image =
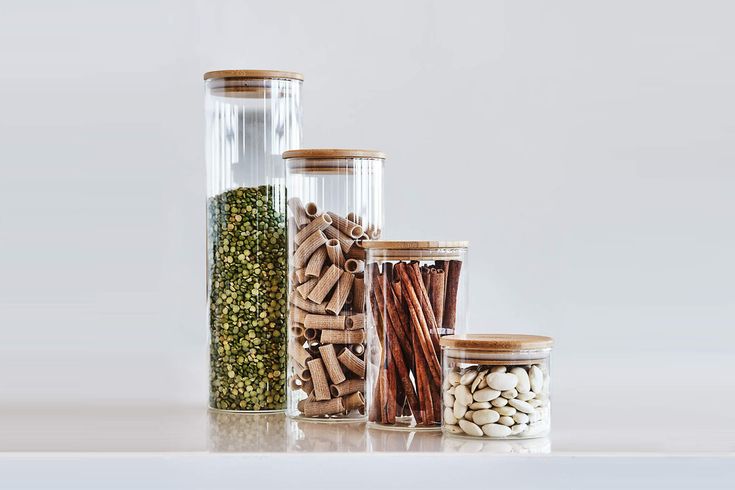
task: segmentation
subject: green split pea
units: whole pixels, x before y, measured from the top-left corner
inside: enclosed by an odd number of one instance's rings
[[[282,196],[276,196],[272,185],[250,188],[236,188],[210,198],[208,205],[208,229],[210,352],[210,407],[225,410],[280,410],[285,408],[287,295],[287,248],[285,216],[280,206]]]

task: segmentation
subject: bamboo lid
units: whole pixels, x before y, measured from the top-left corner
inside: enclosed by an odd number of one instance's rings
[[[365,248],[387,250],[405,250],[428,249],[461,248],[468,248],[469,241],[426,241],[404,240],[397,241],[381,240],[371,240],[365,241],[360,244]]]
[[[282,79],[303,81],[304,78],[302,74],[295,72],[272,70],[218,70],[206,72],[203,76],[204,80],[215,79],[238,78],[263,79]]]
[[[464,335],[449,335],[440,338],[440,345],[444,347],[460,349],[467,349],[492,352],[513,352],[517,351],[550,349],[554,343],[551,337],[535,335],[511,334],[466,334]]]
[[[385,153],[373,150],[357,149],[296,149],[285,151],[282,156],[283,159],[343,159],[356,158],[379,159],[386,159]]]

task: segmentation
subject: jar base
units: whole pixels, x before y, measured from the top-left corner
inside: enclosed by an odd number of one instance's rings
[[[221,409],[209,406],[208,409],[209,411],[219,413],[227,413],[248,415],[249,414],[271,414],[284,413],[287,409],[273,409],[251,410],[243,410]]]
[[[550,435],[550,431],[529,435],[516,435],[504,437],[474,436],[463,434],[453,433],[446,430],[442,429],[442,434],[448,437],[465,440],[488,441],[505,441],[524,440],[545,438]]]
[[[311,422],[327,424],[356,423],[354,424],[367,422],[367,417],[365,416],[357,418],[350,418],[344,417],[340,418],[336,417],[332,418],[325,418],[307,417],[301,414],[297,415],[290,414],[286,413],[287,417],[294,420],[301,422]]]
[[[407,423],[403,425],[395,424],[397,425],[390,425],[382,424],[375,422],[368,422],[366,426],[370,429],[374,429],[390,431],[409,432],[436,432],[441,431],[441,426],[437,425],[428,427],[422,426],[410,425]]]

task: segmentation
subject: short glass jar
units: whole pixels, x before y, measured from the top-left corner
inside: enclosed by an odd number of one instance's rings
[[[366,291],[368,295],[368,337],[369,347],[368,366],[369,420],[371,427],[412,430],[427,429],[439,430],[442,412],[440,338],[445,335],[464,332],[466,322],[467,242],[407,241],[373,241],[362,244],[366,251]]]
[[[365,421],[365,290],[364,283],[365,251],[360,244],[379,237],[383,226],[383,174],[385,155],[378,151],[343,149],[304,149],[285,152],[283,156],[286,161],[289,217],[289,366],[288,415],[295,418],[332,422]]]
[[[547,436],[550,431],[550,353],[553,341],[550,337],[531,335],[501,334],[448,335],[441,339],[443,367],[442,380],[442,428],[444,433],[461,436],[500,439],[521,439]]]

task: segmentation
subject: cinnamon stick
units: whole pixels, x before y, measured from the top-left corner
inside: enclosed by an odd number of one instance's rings
[[[443,318],[445,294],[444,287],[444,271],[440,269],[432,269],[429,280],[431,285],[429,294],[432,307],[437,325],[441,328],[443,325]]]
[[[440,384],[441,372],[437,354],[430,336],[427,320],[424,314],[419,300],[407,272],[410,268],[404,263],[397,263],[394,268],[394,272],[397,273],[401,281],[404,298],[408,306],[411,323],[414,327],[417,333],[416,337],[420,348],[415,349],[416,352],[420,351],[427,363],[429,372],[435,383]]]
[[[443,327],[449,329],[454,329],[456,321],[456,317],[457,297],[462,261],[458,260],[451,260],[448,265],[447,280],[445,295],[443,322]]]
[[[439,330],[426,288],[422,278],[419,266],[417,262],[410,262],[406,268],[409,277],[412,283],[428,328],[429,333],[436,353],[440,353],[439,336]]]

